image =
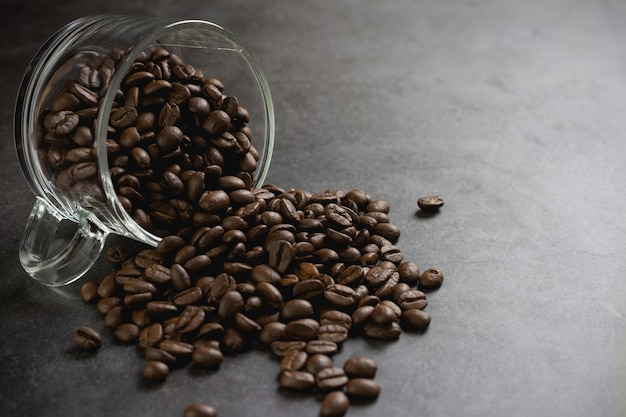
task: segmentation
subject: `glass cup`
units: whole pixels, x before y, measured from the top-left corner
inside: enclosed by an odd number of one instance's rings
[[[216,24],[200,20],[183,20],[105,15],[81,18],[60,29],[39,50],[25,73],[17,98],[14,126],[18,158],[23,172],[37,199],[27,222],[19,250],[20,260],[25,270],[36,280],[51,286],[69,284],[84,275],[96,261],[103,248],[107,235],[115,233],[156,247],[163,233],[162,228],[146,226],[145,212],[132,208],[133,198],[144,199],[144,195],[135,195],[136,187],[122,193],[119,176],[130,172],[133,181],[149,177],[154,171],[146,162],[146,155],[163,165],[173,160],[178,164],[170,170],[178,175],[187,168],[195,168],[203,154],[212,164],[205,175],[219,175],[229,169],[249,187],[262,185],[270,164],[274,138],[274,111],[268,84],[259,64],[247,48],[231,34]],[[230,112],[227,133],[199,121],[208,119],[207,112],[218,109]],[[155,140],[156,132],[177,124],[184,135],[172,142],[165,137]],[[232,137],[243,138],[244,144],[236,143],[239,163],[218,160],[234,153],[218,146],[232,146]],[[203,98],[212,106],[207,111],[196,103],[192,109],[189,93]],[[151,111],[152,119],[134,113],[130,107],[161,110]],[[226,108],[226,97],[235,97],[240,105]],[[210,140],[218,144],[209,147],[219,152],[202,154]],[[200,150],[192,159],[185,151],[185,146]],[[121,136],[128,127],[130,133],[122,141]],[[161,180],[152,186],[169,186]],[[130,80],[130,74],[143,73]],[[226,137],[231,141],[219,142]],[[161,213],[156,211],[157,222]]]

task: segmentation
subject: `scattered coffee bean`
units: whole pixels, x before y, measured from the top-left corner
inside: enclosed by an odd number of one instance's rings
[[[419,288],[426,290],[433,290],[437,289],[442,285],[444,278],[443,273],[437,269],[431,268],[426,270],[420,275],[419,280]]]
[[[88,303],[92,303],[97,299],[98,295],[97,290],[98,292],[98,284],[93,281],[87,281],[81,285],[80,290],[80,296],[83,302]]]
[[[442,207],[444,203],[442,199],[438,196],[426,196],[418,199],[417,203],[420,209],[427,212],[433,212],[438,210]]]
[[[368,378],[373,379],[376,374],[377,370],[377,365],[375,361],[366,357],[360,356],[356,356],[348,359],[344,362],[343,368],[345,372],[349,378]]]
[[[344,392],[340,391],[332,391],[327,394],[322,401],[321,409],[320,414],[321,417],[340,417],[344,416],[347,412],[349,408],[350,402],[348,398]]]
[[[212,406],[207,404],[199,403],[193,403],[188,406],[184,409],[183,417],[217,417],[218,414],[216,409]]]
[[[85,326],[81,326],[72,336],[72,341],[75,347],[81,350],[88,351],[95,351],[99,349],[102,345],[102,341],[101,337],[98,332],[91,328]]]
[[[161,382],[165,380],[169,374],[169,368],[166,363],[159,361],[151,360],[146,362],[143,368],[143,376],[148,380],[152,382]]]
[[[348,381],[346,385],[346,394],[351,398],[355,398],[371,400],[376,399],[379,395],[381,391],[380,385],[375,381],[371,379],[367,378],[353,378]]]

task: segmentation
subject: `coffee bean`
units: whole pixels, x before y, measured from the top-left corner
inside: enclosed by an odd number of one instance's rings
[[[431,316],[427,313],[421,310],[417,309],[411,309],[403,312],[401,317],[403,326],[409,330],[424,331],[429,325],[431,321]]]
[[[141,329],[136,324],[132,323],[123,323],[116,327],[113,333],[114,338],[121,342],[129,344],[136,343],[138,340]]]
[[[146,360],[151,361],[156,361],[163,362],[167,364],[172,364],[176,362],[176,358],[171,354],[161,349],[149,346],[145,348],[144,355]]]
[[[397,302],[399,306],[402,310],[416,309],[423,310],[429,304],[424,293],[420,291],[416,290],[409,290],[403,292],[396,297]]]
[[[192,354],[192,362],[197,366],[206,369],[216,369],[220,366],[223,361],[224,357],[221,351],[217,349],[203,346],[200,346],[195,348]]]
[[[93,281],[86,281],[81,285],[80,290],[80,296],[83,302],[88,303],[92,303],[97,299],[98,295],[97,290],[98,292],[98,284]]]
[[[242,296],[239,292],[235,291],[229,291],[224,294],[221,299],[219,304],[218,311],[219,316],[223,319],[228,319],[234,317],[236,313],[240,312],[243,308],[244,304],[244,300]]]
[[[371,379],[367,378],[353,378],[348,381],[346,385],[346,394],[351,398],[366,399],[371,400],[376,399],[380,395],[381,389],[380,385],[375,381]]]
[[[292,349],[286,353],[284,357],[281,359],[280,366],[281,371],[289,370],[292,371],[298,371],[302,369],[308,360],[308,356],[306,352],[301,350]]]
[[[305,299],[296,298],[288,301],[283,304],[280,314],[282,319],[288,322],[290,321],[313,316],[315,310],[311,302]]]
[[[403,262],[398,266],[397,271],[400,275],[400,281],[406,283],[411,286],[417,284],[420,274],[419,268],[416,263],[410,262]]]
[[[142,373],[147,380],[151,382],[161,382],[165,380],[169,374],[169,367],[164,362],[152,360],[145,363]]]
[[[343,368],[345,372],[349,378],[368,378],[372,379],[375,377],[377,370],[377,365],[375,361],[369,358],[361,356],[355,356],[351,357],[344,362]]]
[[[348,329],[342,325],[334,324],[324,324],[319,327],[318,332],[318,337],[320,340],[329,341],[340,344],[346,341],[348,337]]]
[[[305,391],[311,389],[315,385],[316,381],[315,376],[305,371],[301,371],[283,370],[279,376],[279,384],[281,388],[294,390],[301,391]]]
[[[277,340],[271,343],[271,350],[276,356],[283,357],[287,354],[287,352],[293,349],[298,350],[304,350],[306,346],[306,342],[302,341],[289,341]]]
[[[151,325],[142,329],[139,335],[138,342],[139,340],[139,346],[143,348],[152,347],[156,346],[162,341],[164,337],[163,328],[160,323],[155,323]]]
[[[339,348],[338,344],[330,340],[317,339],[319,340],[311,340],[307,342],[305,349],[306,352],[311,355],[321,354],[328,355],[333,355],[337,352]]]
[[[394,340],[399,338],[401,333],[401,328],[396,322],[392,322],[388,324],[380,324],[372,321],[365,324],[364,331],[364,335],[369,338],[381,340]]]
[[[419,208],[424,211],[429,212],[433,212],[437,211],[442,207],[444,203],[442,199],[438,196],[427,196],[419,198],[417,202]]]
[[[350,403],[348,397],[341,391],[333,391],[326,394],[322,402],[320,413],[320,417],[340,417],[344,416],[347,412],[349,408]]]
[[[101,337],[98,332],[91,328],[85,326],[81,326],[72,336],[72,341],[75,347],[81,350],[88,351],[95,351],[99,349],[102,345],[102,341]]]
[[[329,367],[319,370],[315,375],[315,382],[317,387],[322,391],[328,391],[339,390],[343,387],[348,383],[348,378],[345,373],[343,369],[338,367]]]
[[[183,413],[183,417],[217,417],[218,414],[216,409],[212,406],[207,404],[199,403],[192,403],[185,408]]]
[[[437,289],[442,285],[444,278],[443,274],[439,269],[431,268],[426,270],[420,275],[419,280],[419,288],[426,290],[433,290]]]
[[[307,341],[312,340],[317,338],[320,327],[319,323],[315,320],[310,318],[304,318],[300,319],[294,320],[286,324],[284,331],[284,336],[290,340],[302,340]]]

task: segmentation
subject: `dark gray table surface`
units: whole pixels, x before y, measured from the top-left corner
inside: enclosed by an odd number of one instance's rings
[[[344,1],[73,1],[3,1],[0,34],[0,118],[0,412],[1,416],[180,416],[187,403],[200,400],[217,406],[220,416],[314,416],[319,414],[319,398],[282,392],[275,383],[277,363],[267,351],[254,351],[226,359],[218,373],[174,372],[164,385],[143,384],[139,373],[143,362],[135,349],[105,340],[105,346],[95,355],[78,355],[71,349],[70,334],[81,324],[104,330],[98,312],[78,299],[78,283],[55,291],[30,279],[20,266],[16,248],[35,197],[23,178],[13,149],[13,104],[21,76],[38,47],[55,31],[78,16],[107,12],[208,19],[234,32],[256,55],[268,77],[276,108],[277,143],[267,183],[315,191],[362,188],[372,196],[391,202],[391,220],[403,230],[398,247],[423,268],[440,267],[447,277],[441,290],[428,294],[432,324],[425,334],[403,334],[398,342],[374,343],[355,338],[346,343],[336,361],[361,353],[377,360],[383,393],[374,404],[351,407],[348,416],[500,417],[505,416],[626,416],[626,331],[626,2],[605,0],[435,1],[428,0]],[[440,194],[446,201],[439,215],[426,218],[415,215],[418,196]],[[110,266],[101,258],[87,276],[98,280]],[[110,246],[125,240],[111,238]]]

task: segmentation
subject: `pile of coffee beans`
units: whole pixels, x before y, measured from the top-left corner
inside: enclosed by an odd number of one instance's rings
[[[269,349],[278,359],[278,383],[282,389],[323,394],[321,416],[344,416],[351,401],[376,400],[382,388],[374,381],[377,365],[368,358],[352,357],[339,367],[331,359],[349,337],[397,340],[403,331],[424,331],[431,322],[424,290],[434,290],[442,284],[443,274],[435,268],[421,272],[417,264],[406,260],[397,245],[401,230],[389,220],[389,203],[373,198],[363,190],[311,192],[270,185],[253,188],[253,176],[260,155],[251,143],[250,116],[234,96],[225,96],[222,82],[209,77],[162,47],[139,55],[124,78],[110,115],[107,143],[110,174],[120,203],[141,227],[163,237],[157,247],[132,251],[124,247],[110,248],[106,254],[116,269],[101,280],[84,282],[79,291],[84,302],[95,303],[115,341],[138,346],[144,351],[143,378],[162,383],[172,370],[189,366],[218,370],[226,355],[234,355],[257,347]],[[126,55],[122,50],[93,57],[54,99],[51,107],[42,113],[39,149],[57,186],[74,198],[103,199],[94,147],[95,126],[99,105],[117,67]],[[82,326],[71,338],[78,349],[92,351],[101,347],[102,339],[95,330]],[[214,408],[205,404],[191,404],[184,412],[185,417],[217,415]]]
[[[183,228],[207,225],[215,222],[214,214],[229,204],[225,191],[250,188],[260,155],[251,142],[252,133],[248,125],[251,116],[235,96],[224,95],[224,84],[218,79],[205,77],[201,71],[184,62],[180,57],[163,48],[157,48],[149,53],[143,52],[135,59],[116,93],[109,119],[106,142],[110,174],[119,200],[124,208],[141,227],[159,236],[176,233]],[[92,57],[78,71],[75,79],[68,82],[52,99],[51,104],[40,113],[38,150],[52,180],[61,191],[76,199],[105,200],[99,180],[94,139],[98,113],[103,98],[109,89],[111,78],[128,53],[115,49],[109,55],[99,54]],[[204,196],[206,190],[216,190],[214,194]]]
[[[443,273],[433,268],[421,272],[417,264],[404,260],[404,255],[395,244],[401,235],[399,229],[390,222],[388,202],[373,199],[361,189],[344,192],[332,190],[317,194],[267,185],[260,189],[240,190],[247,198],[233,199],[215,214],[221,221],[211,226],[183,229],[179,234],[165,236],[156,248],[146,248],[133,255],[123,247],[110,248],[106,255],[118,268],[98,282],[88,281],[81,286],[80,293],[83,301],[96,304],[114,338],[120,342],[139,345],[145,353],[144,378],[154,381],[164,381],[171,370],[187,363],[206,369],[218,369],[225,355],[237,354],[255,347],[267,347],[280,360],[278,383],[284,389],[326,394],[322,404],[322,416],[340,415],[350,399],[377,398],[381,387],[372,379],[376,366],[366,359],[350,359],[341,368],[333,364],[332,357],[349,337],[363,337],[382,340],[396,340],[403,331],[424,331],[432,318],[424,310],[428,304],[424,290],[434,290],[442,284]]]

